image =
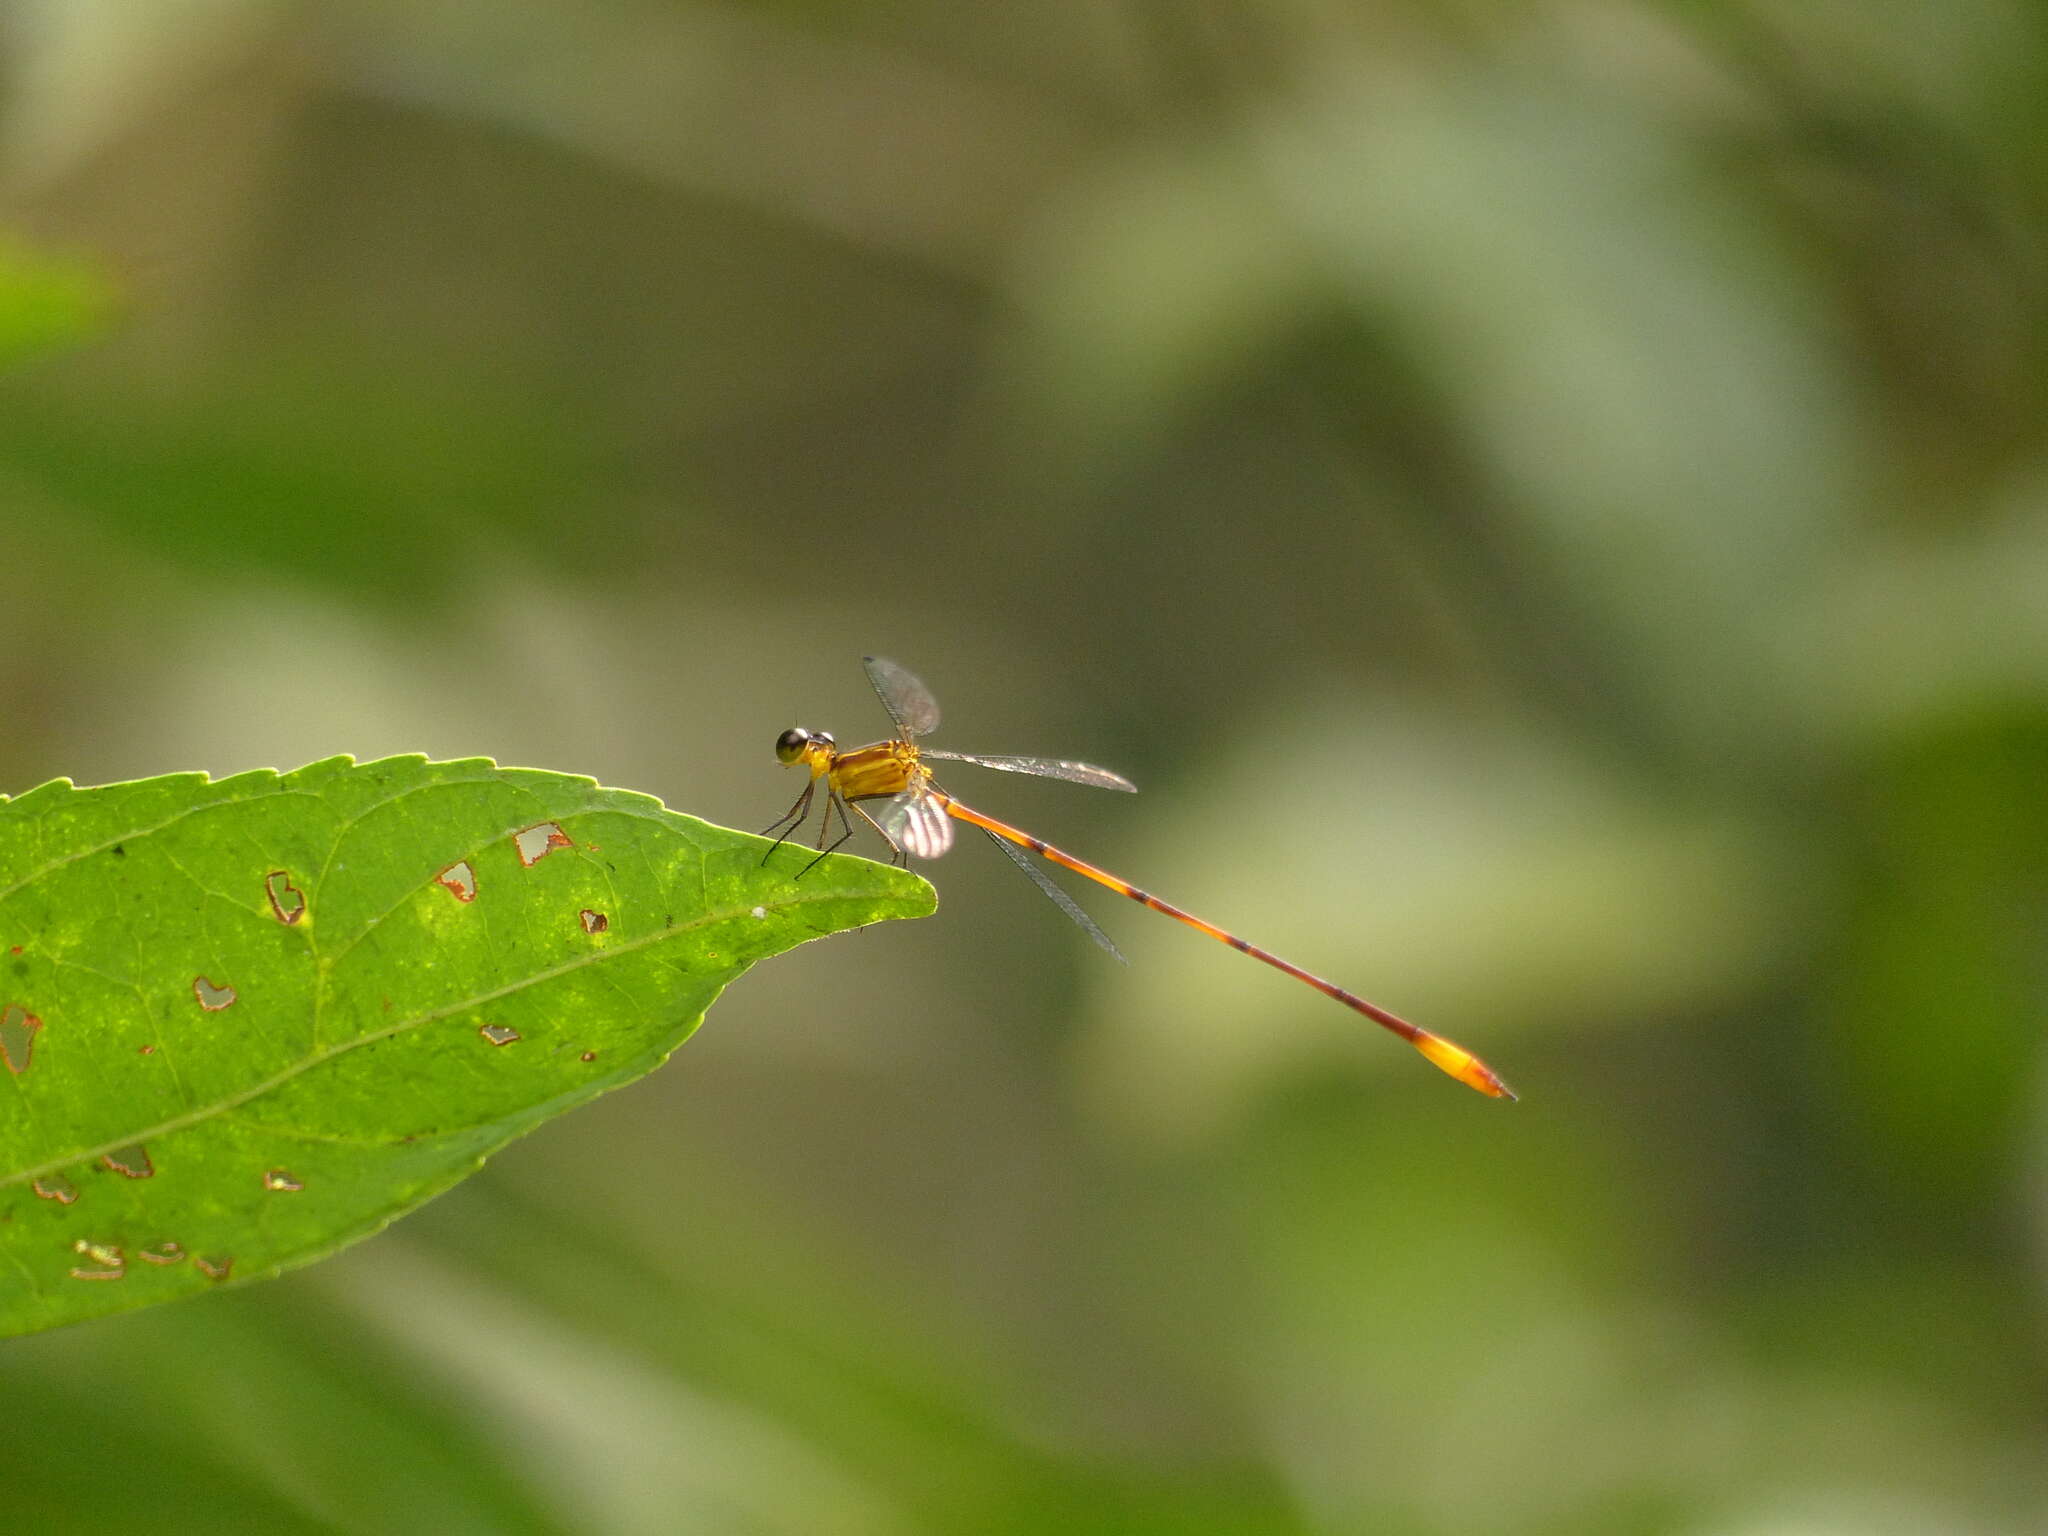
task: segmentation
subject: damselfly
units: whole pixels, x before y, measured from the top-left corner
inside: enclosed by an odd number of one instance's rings
[[[1098,883],[1294,977],[1402,1037],[1448,1075],[1487,1095],[1512,1100],[1515,1096],[1491,1069],[1464,1048],[1047,842],[960,802],[934,782],[928,758],[1129,791],[1136,786],[1112,771],[1086,763],[1045,757],[951,753],[919,744],[939,726],[940,709],[928,689],[904,668],[879,657],[863,658],[868,676],[897,730],[892,739],[841,752],[829,733],[792,727],[778,738],[775,751],[783,764],[808,768],[810,781],[788,813],[767,829],[779,846],[804,825],[821,784],[825,795],[816,844],[819,858],[847,840],[854,832],[849,810],[867,820],[901,857],[938,858],[952,847],[954,820],[978,827],[1098,944],[1121,959],[1115,945],[1061,888],[1017,850],[1022,848]],[[828,845],[836,814],[841,835]],[[884,801],[873,815],[862,802]]]

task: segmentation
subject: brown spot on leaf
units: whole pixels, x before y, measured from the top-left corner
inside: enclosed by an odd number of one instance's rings
[[[43,1026],[42,1020],[19,1004],[7,1004],[0,1012],[0,1055],[13,1075],[19,1076],[28,1070],[37,1034]]]
[[[68,1205],[76,1201],[79,1193],[77,1187],[60,1175],[45,1175],[32,1180],[32,1191],[38,1198],[55,1201],[63,1205]]]
[[[608,915],[595,910],[586,908],[579,911],[579,919],[585,932],[592,935],[606,931],[610,925]]]
[[[138,1142],[102,1155],[100,1162],[110,1170],[132,1179],[150,1178],[155,1172],[152,1162],[144,1146]]]
[[[166,1266],[181,1262],[185,1257],[185,1251],[180,1244],[174,1241],[167,1241],[152,1248],[143,1248],[138,1251],[138,1256],[146,1262],[157,1265]]]
[[[238,1000],[238,993],[231,984],[217,986],[206,977],[202,975],[194,977],[193,992],[200,1006],[207,1011],[221,1011],[233,1005]]]
[[[555,849],[574,847],[573,843],[555,822],[543,822],[516,832],[513,839],[522,863],[530,867]]]
[[[466,859],[450,865],[436,876],[436,882],[445,888],[460,902],[469,903],[475,899],[478,890],[476,872]]]
[[[587,1063],[596,1059],[597,1052],[593,1051],[586,1051],[581,1053],[580,1060]]]
[[[516,1042],[522,1038],[519,1032],[509,1025],[487,1023],[479,1026],[478,1033],[485,1041],[494,1046],[502,1046]]]
[[[144,1044],[138,1048],[138,1053],[145,1056],[154,1054],[157,1048],[155,1044]]]
[[[197,1268],[210,1279],[217,1281],[225,1280],[230,1274],[234,1261],[233,1255],[224,1256],[195,1256],[194,1261]]]
[[[306,902],[302,893],[291,883],[288,870],[275,870],[266,875],[264,883],[270,906],[277,920],[287,925],[297,924],[305,914]]]
[[[303,1184],[286,1170],[273,1168],[265,1172],[262,1181],[265,1190],[276,1192],[297,1192],[303,1190]]]

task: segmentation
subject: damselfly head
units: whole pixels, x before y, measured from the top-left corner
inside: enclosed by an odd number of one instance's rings
[[[786,765],[794,765],[805,761],[819,749],[829,752],[835,744],[835,739],[830,733],[797,727],[787,730],[778,737],[775,748],[778,759]]]

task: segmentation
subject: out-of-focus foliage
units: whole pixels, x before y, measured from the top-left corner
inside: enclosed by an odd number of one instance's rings
[[[996,810],[1473,1046],[1524,1093],[1511,1109],[1458,1092],[1326,1001],[1152,916],[1092,903],[1134,964],[1107,965],[993,856],[948,858],[937,918],[796,954],[736,989],[677,1066],[520,1146],[394,1233],[285,1284],[16,1345],[0,1404],[40,1436],[8,1494],[47,1531],[204,1519],[214,1528],[1503,1533],[2032,1532],[2048,1521],[2044,1022],[2048,1022],[2048,159],[2048,28],[2019,0],[1924,5],[1055,0],[974,6],[41,0],[7,33],[7,247],[92,274],[94,327],[0,375],[0,467],[13,578],[0,611],[0,785],[411,751],[569,764],[747,825],[786,803],[766,746],[788,724],[881,734],[854,658],[885,650],[940,691],[953,747],[1074,754],[1130,771],[1138,800],[1008,780],[974,788]],[[118,1402],[127,1457],[89,1451]]]
[[[15,364],[81,339],[103,324],[110,300],[105,282],[90,266],[31,251],[17,243],[0,243],[0,368]]]

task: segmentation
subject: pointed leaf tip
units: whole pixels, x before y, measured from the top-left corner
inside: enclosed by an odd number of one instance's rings
[[[26,1332],[275,1274],[368,1235],[473,1171],[489,1153],[559,1112],[650,1072],[689,1036],[720,991],[757,961],[833,932],[933,910],[932,889],[914,874],[835,855],[798,880],[808,849],[769,858],[765,840],[669,811],[650,797],[555,773],[410,757],[360,764],[331,758],[289,774],[177,775],[88,789],[50,788],[0,804],[0,1105],[0,1334]]]

